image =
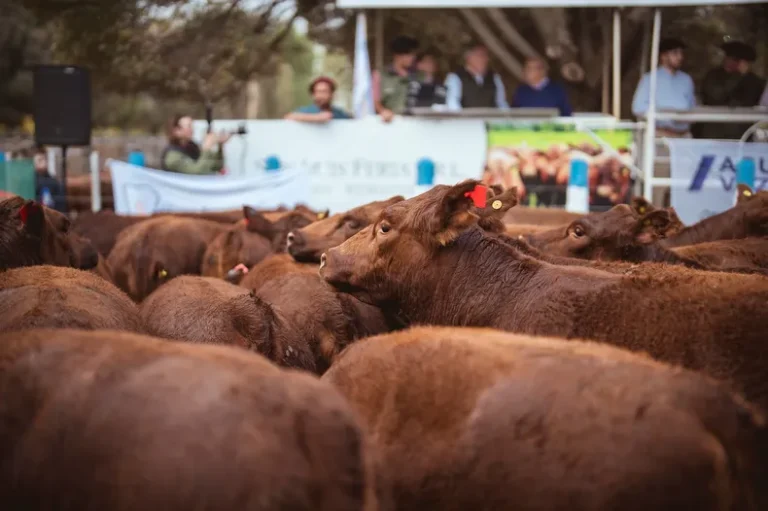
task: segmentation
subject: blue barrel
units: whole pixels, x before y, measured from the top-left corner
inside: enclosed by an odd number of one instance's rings
[[[435,174],[435,165],[432,159],[426,158],[422,158],[417,163],[417,186],[431,186],[434,184]]]
[[[736,170],[736,184],[743,184],[749,186],[750,188],[754,188],[756,169],[755,161],[751,158],[743,158],[737,163]]]
[[[139,151],[131,151],[128,155],[128,163],[138,166],[145,167],[145,156],[143,152]]]

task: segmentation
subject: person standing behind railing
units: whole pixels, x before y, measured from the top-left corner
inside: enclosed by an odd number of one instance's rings
[[[505,109],[509,108],[504,85],[499,75],[489,68],[489,58],[488,50],[481,44],[473,43],[467,47],[464,53],[464,66],[446,77],[446,83],[447,94],[446,105],[451,110],[459,110],[463,108],[494,108]]]
[[[416,69],[420,74],[419,80],[413,80],[410,84],[411,90],[409,94],[409,107],[431,107],[434,105],[441,105],[445,104],[446,98],[446,89],[440,80],[438,69],[438,64],[434,53],[430,51],[424,51],[419,55],[416,65]]]
[[[168,121],[167,132],[169,144],[164,150],[161,156],[161,167],[165,171],[196,175],[221,173],[223,166],[222,146],[230,139],[231,135],[227,133],[207,133],[200,148],[192,139],[193,135],[192,118],[184,115],[176,115]]]
[[[301,107],[295,111],[285,115],[284,119],[302,122],[324,123],[334,119],[351,119],[350,115],[332,104],[334,95],[336,88],[336,84],[331,78],[325,77],[318,77],[312,81],[309,87],[309,91],[312,96],[313,104]]]
[[[659,65],[657,72],[656,108],[662,110],[692,110],[696,105],[696,101],[693,81],[689,75],[681,70],[684,54],[685,44],[677,38],[667,38],[660,41],[659,52]],[[650,99],[650,72],[644,74],[639,83],[635,92],[632,104],[632,111],[634,115],[639,117],[645,115],[649,109]],[[675,137],[690,137],[690,124],[676,121],[659,120],[655,123],[658,136]]]
[[[376,113],[380,115],[383,121],[390,122],[396,114],[401,114],[407,110],[412,81],[421,81],[421,76],[419,72],[414,73],[412,69],[416,58],[416,51],[419,43],[414,39],[406,36],[399,36],[391,42],[392,63],[384,70],[374,72],[372,76],[373,80],[373,94]]]
[[[720,46],[725,53],[722,65],[709,71],[703,80],[701,89],[702,103],[708,106],[735,107],[753,107],[759,104],[761,94],[765,86],[765,81],[750,70],[752,62],[756,61],[756,53],[754,48],[740,41],[731,41]],[[718,139],[740,139],[751,124],[747,123],[736,124],[730,123],[703,123],[696,126],[695,131],[697,138]]]
[[[557,108],[561,116],[572,116],[572,110],[567,93],[562,85],[549,79],[547,75],[547,65],[541,58],[531,57],[526,60],[524,70],[525,83],[521,84],[515,91],[512,102],[512,107],[535,108]]]

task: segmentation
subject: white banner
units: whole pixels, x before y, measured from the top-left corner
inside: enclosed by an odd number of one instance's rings
[[[328,208],[333,212],[344,211],[364,203],[387,198],[398,194],[408,197],[416,194],[417,165],[426,161],[435,168],[435,184],[452,184],[468,178],[481,179],[486,154],[487,138],[483,120],[429,120],[397,118],[390,124],[383,123],[377,116],[358,120],[339,120],[320,125],[279,120],[273,121],[214,121],[213,130],[235,130],[244,123],[248,131],[247,135],[233,137],[224,147],[225,164],[228,175],[239,176],[263,175],[266,169],[280,169],[277,173],[302,169],[308,177],[310,189],[308,205],[315,208]],[[205,134],[206,121],[195,121],[195,133],[198,140]]]
[[[289,207],[308,202],[309,194],[308,181],[302,171],[289,171],[277,173],[264,173],[254,177],[208,176],[194,176],[149,169],[116,160],[109,160],[113,188],[115,213],[126,215],[141,215],[167,211],[186,212],[219,211],[237,209],[245,205],[271,209],[283,205]]]
[[[768,143],[746,143],[742,145],[737,141],[679,139],[667,139],[670,150],[671,180],[671,203],[683,222],[690,225],[710,216],[726,210],[734,205],[736,186],[736,169],[741,157],[751,158],[755,165],[755,179],[754,188],[758,190],[768,189]]]

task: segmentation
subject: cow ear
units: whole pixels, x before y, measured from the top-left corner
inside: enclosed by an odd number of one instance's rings
[[[500,195],[504,193],[504,189],[501,185],[497,184],[493,184],[488,187],[487,192],[487,198],[489,199],[495,196]]]
[[[642,216],[656,209],[649,201],[642,197],[633,197],[631,201],[631,208],[635,214]]]
[[[45,213],[42,205],[34,201],[26,201],[21,207],[18,212],[18,217],[22,225],[25,232],[38,237],[42,236],[45,229]]]
[[[634,239],[641,244],[648,244],[665,237],[667,232],[672,226],[671,216],[667,210],[655,210],[642,216],[638,221]]]
[[[479,223],[480,227],[489,232],[502,233],[505,231],[505,226],[502,220],[503,217],[508,210],[518,204],[517,188],[513,187],[506,191],[488,198],[485,209],[477,210],[480,216]]]
[[[448,188],[438,202],[433,225],[433,232],[439,244],[444,246],[456,239],[463,231],[477,223],[479,217],[474,211],[474,203],[472,197],[468,196],[480,182],[476,180],[467,180],[457,185]]]
[[[748,185],[742,184],[738,184],[737,187],[738,192],[737,197],[737,204],[742,203],[749,200],[754,196],[754,192]]]
[[[262,214],[252,210],[252,213],[246,217],[246,227],[248,231],[259,234],[269,239],[273,237],[275,229],[272,223]]]

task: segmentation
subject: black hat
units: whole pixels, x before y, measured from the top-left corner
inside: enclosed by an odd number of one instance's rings
[[[400,55],[414,53],[419,46],[417,41],[413,38],[406,36],[398,36],[391,42],[390,49],[393,55]]]
[[[756,59],[756,52],[753,47],[740,41],[730,41],[721,45],[721,49],[724,51],[726,56],[740,60],[744,60],[750,62],[754,62]]]
[[[660,41],[659,50],[659,54],[674,50],[681,49],[685,49],[686,45],[680,39],[674,38],[665,38]]]

